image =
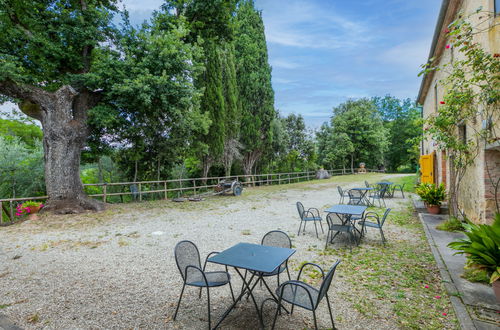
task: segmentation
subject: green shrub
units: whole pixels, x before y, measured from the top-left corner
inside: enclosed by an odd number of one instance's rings
[[[436,229],[444,231],[454,232],[461,231],[465,231],[463,224],[458,218],[454,217],[451,217],[446,220],[437,226],[436,225]]]
[[[416,192],[421,198],[423,202],[427,205],[431,205],[440,206],[442,202],[446,199],[446,194],[445,187],[442,183],[437,186],[434,184],[424,183],[420,183],[416,188]]]
[[[456,254],[466,254],[469,265],[472,267],[485,270],[490,276],[490,283],[494,282],[500,278],[500,213],[497,213],[493,225],[478,225],[470,223],[467,223],[463,225],[466,230],[466,238],[447,244],[451,248],[457,250]]]
[[[483,283],[487,284],[490,282],[490,278],[487,271],[483,269],[464,267],[464,272],[461,277],[471,282],[478,283]]]

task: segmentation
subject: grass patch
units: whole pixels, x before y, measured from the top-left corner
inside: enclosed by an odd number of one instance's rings
[[[406,192],[415,193],[415,185],[417,184],[418,176],[416,175],[409,175],[407,176],[395,177],[390,180],[392,183],[400,185],[404,184],[405,185],[403,189],[405,193]]]
[[[422,226],[411,207],[402,210],[391,212],[387,221],[391,224],[406,229],[406,233],[396,238],[389,239],[387,246],[375,243],[371,244],[366,240],[358,247],[351,249],[338,249],[316,250],[321,259],[320,263],[327,269],[338,258],[343,259],[338,269],[337,280],[341,280],[347,288],[343,293],[343,297],[352,303],[352,307],[367,318],[395,322],[397,327],[408,329],[455,329],[459,328],[449,297],[444,287],[433,256],[425,238]],[[376,212],[381,213],[381,209]]]
[[[451,217],[449,218],[438,225],[437,224],[436,229],[444,231],[453,232],[465,231],[461,221],[455,217]]]
[[[460,276],[463,278],[469,281],[474,283],[478,283],[489,284],[490,280],[490,277],[486,271],[482,269],[472,268],[466,268],[468,267],[464,268],[464,273]]]

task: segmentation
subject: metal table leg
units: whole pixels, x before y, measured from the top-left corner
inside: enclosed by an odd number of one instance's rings
[[[264,324],[261,312],[252,293],[253,289],[258,282],[258,279],[252,288],[250,286],[255,275],[256,274],[252,274],[249,281],[247,283],[245,276],[241,273],[239,269],[235,267],[234,268],[243,281],[244,288],[238,297],[230,307],[226,311],[218,322],[213,329],[218,328],[222,322],[233,309],[236,305],[247,292],[247,289],[252,299],[256,309],[259,319],[260,329],[264,329]]]

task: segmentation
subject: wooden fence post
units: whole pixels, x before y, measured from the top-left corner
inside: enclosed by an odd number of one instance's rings
[[[196,195],[196,180],[193,180],[194,194],[195,197]]]
[[[165,200],[169,199],[168,198],[167,189],[167,181],[164,181],[164,192]]]
[[[107,195],[107,183],[104,183],[103,188],[103,203],[106,203]]]
[[[139,201],[142,201],[142,185],[140,182],[138,185],[139,190],[138,188],[139,192]]]
[[[9,202],[10,206],[10,212],[9,210],[10,216],[10,221],[13,222],[14,220],[13,208],[13,204],[12,201]]]

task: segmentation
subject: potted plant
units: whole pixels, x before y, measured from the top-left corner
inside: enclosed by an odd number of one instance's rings
[[[416,186],[416,193],[420,196],[426,207],[428,212],[432,214],[440,214],[440,209],[441,204],[446,198],[446,194],[445,187],[442,183],[437,186],[435,184],[423,183]]]
[[[466,230],[466,238],[447,244],[451,248],[457,250],[456,254],[466,254],[468,264],[472,267],[486,270],[490,278],[490,282],[492,285],[498,302],[500,302],[500,217],[500,213],[497,213],[493,225],[478,225],[470,223],[462,224]]]
[[[37,220],[38,218],[37,214],[40,210],[44,206],[43,203],[34,201],[26,201],[21,204],[19,204],[16,208],[16,216],[20,217],[28,215],[28,219],[33,220]]]

